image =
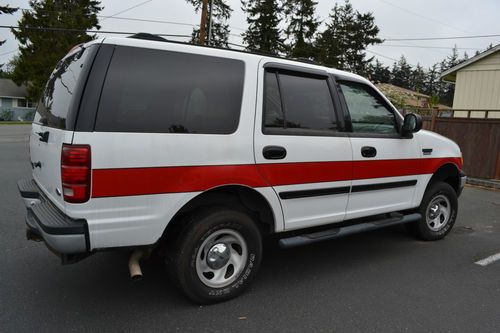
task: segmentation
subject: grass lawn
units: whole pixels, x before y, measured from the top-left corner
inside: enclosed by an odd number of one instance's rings
[[[30,121],[0,121],[0,125],[27,125],[33,123]]]

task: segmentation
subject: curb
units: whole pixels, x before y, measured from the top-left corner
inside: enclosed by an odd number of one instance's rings
[[[498,190],[500,190],[500,181],[498,180],[492,180],[484,179],[472,178],[468,177],[467,180],[467,184],[484,187],[487,188]]]

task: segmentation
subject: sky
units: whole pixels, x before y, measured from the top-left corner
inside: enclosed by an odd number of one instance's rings
[[[351,0],[354,9],[362,13],[370,12],[374,15],[376,24],[380,29],[379,37],[386,39],[471,36],[484,35],[500,35],[500,21],[498,17],[500,6],[500,0],[380,0]],[[146,32],[155,33],[190,35],[194,25],[199,24],[200,16],[194,12],[193,7],[184,0],[102,0],[101,4],[104,8],[101,12],[100,23],[102,31]],[[414,41],[387,41],[380,45],[368,47],[367,54],[390,66],[403,55],[412,66],[419,64],[427,68],[442,60],[451,53],[452,48],[456,46],[461,56],[465,51],[471,56],[477,51],[483,51],[491,43],[495,45],[500,43],[500,36],[484,38]],[[230,42],[236,44],[242,44],[241,34],[247,27],[245,14],[242,12],[240,0],[226,0],[233,10],[229,23],[231,31]],[[8,41],[0,49],[0,64],[8,62],[17,52],[17,42],[8,29],[0,28],[0,39]],[[318,0],[316,14],[321,22],[325,22],[336,1],[343,5],[343,0]],[[23,13],[19,11],[13,15],[0,15],[0,25],[15,25]],[[13,7],[29,8],[28,0],[0,0],[0,5],[8,4]],[[149,22],[137,21],[137,19],[164,21],[179,23]],[[181,37],[170,37],[174,40],[188,40]],[[136,21],[129,20],[122,18],[134,18]],[[100,37],[109,36],[103,33]]]

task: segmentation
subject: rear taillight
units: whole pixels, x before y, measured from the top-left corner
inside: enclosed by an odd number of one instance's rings
[[[63,196],[65,201],[71,203],[82,203],[88,201],[90,194],[91,170],[91,149],[89,145],[71,145],[63,144],[61,159],[61,169]]]

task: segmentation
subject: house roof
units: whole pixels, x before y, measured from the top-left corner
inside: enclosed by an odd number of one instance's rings
[[[4,97],[25,98],[27,94],[27,92],[26,87],[23,85],[19,86],[15,84],[12,80],[8,79],[0,79],[0,97]]]
[[[440,78],[441,80],[449,82],[456,82],[456,73],[460,70],[486,57],[490,55],[500,51],[500,44],[487,50],[451,68],[441,73]]]
[[[395,91],[406,94],[406,95],[414,97],[419,97],[430,98],[430,96],[425,94],[408,89],[387,83],[380,83],[375,85],[381,90]]]

